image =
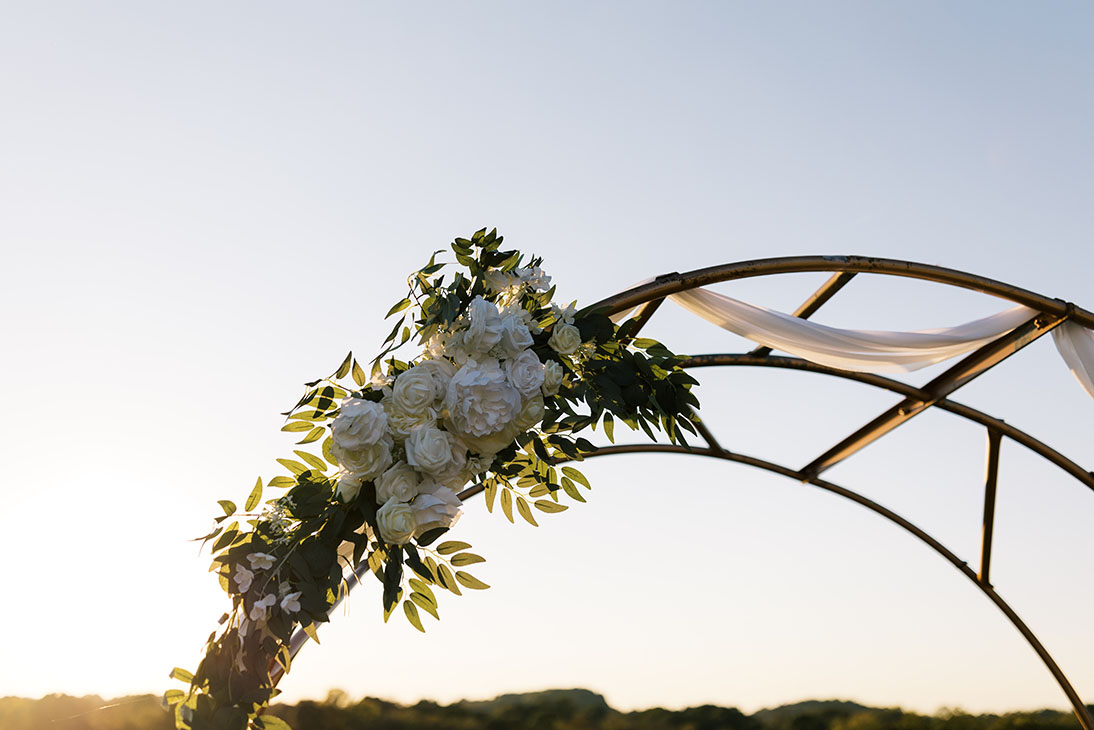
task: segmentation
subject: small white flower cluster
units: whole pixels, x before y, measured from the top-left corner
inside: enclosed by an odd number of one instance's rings
[[[461,502],[455,494],[468,482],[488,469],[497,453],[544,418],[544,398],[558,394],[565,371],[557,361],[542,363],[532,349],[533,335],[543,331],[530,313],[519,305],[523,290],[545,290],[550,280],[539,268],[488,273],[487,287],[494,292],[509,292],[508,303],[500,306],[480,296],[475,298],[451,329],[433,338],[422,360],[395,378],[375,379],[372,385],[383,393],[379,402],[353,397],[345,399],[332,425],[333,455],[342,468],[336,495],[346,503],[356,498],[364,481],[374,481],[379,508],[376,521],[385,543],[402,545],[433,529],[450,527],[459,518]],[[580,333],[573,323],[573,311],[556,309],[556,321],[549,344],[558,353],[569,356],[582,346]]]
[[[270,609],[277,604],[280,596],[280,608],[283,613],[294,613],[300,611],[299,599],[302,594],[301,590],[292,593],[290,583],[280,582],[278,594],[269,593],[253,602],[250,610],[240,627],[240,636],[245,636],[251,623],[261,626],[266,623]],[[249,592],[255,580],[256,574],[273,569],[277,561],[275,556],[261,552],[246,555],[251,567],[247,568],[241,563],[236,563],[236,572],[232,577],[242,595]]]

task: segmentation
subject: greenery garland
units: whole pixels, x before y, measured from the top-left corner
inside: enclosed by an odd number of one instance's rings
[[[316,629],[345,590],[348,571],[370,570],[381,584],[385,622],[399,606],[412,626],[424,632],[423,612],[439,620],[437,592],[489,587],[462,568],[483,561],[465,541],[437,541],[460,517],[459,490],[471,483],[483,485],[489,512],[497,502],[511,523],[516,515],[536,526],[536,514],[565,511],[562,495],[581,503],[590,484],[578,470],[560,464],[579,460],[595,446],[576,434],[599,425],[611,441],[616,420],[651,437],[662,430],[672,442],[684,443],[683,430],[695,434],[696,381],[680,368],[680,359],[655,340],[634,338],[639,323],[634,318],[617,327],[603,312],[553,304],[554,288],[537,258],[500,250],[503,238],[484,229],[451,244],[459,269],[448,281],[435,252],[426,266],[409,277],[409,295],[391,308],[386,317],[398,317],[367,374],[350,352],[333,375],[306,384],[306,393],[287,415],[284,431],[303,435],[298,445],[294,457],[276,460],[291,473],[256,483],[240,513],[233,502],[221,499],[215,529],[198,540],[212,543],[212,567],[233,604],[206,642],[204,657],[193,674],[177,667],[170,676],[189,684],[188,690],[169,689],[164,698],[180,730],[278,730],[289,727],[279,718],[260,714],[276,693],[272,670],[291,668],[290,639],[298,628],[317,641]],[[392,353],[412,340],[424,350],[410,362],[399,361]],[[264,488],[287,491],[263,503]]]

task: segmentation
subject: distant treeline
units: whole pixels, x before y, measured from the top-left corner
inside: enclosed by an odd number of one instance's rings
[[[601,696],[590,691],[577,689],[506,695],[483,702],[464,701],[445,706],[427,701],[408,706],[371,698],[351,702],[345,693],[335,690],[323,702],[303,701],[294,705],[275,705],[270,711],[284,719],[296,730],[1077,730],[1080,726],[1073,714],[1051,710],[990,715],[972,715],[956,710],[927,716],[890,708],[873,708],[843,701],[807,701],[745,715],[736,709],[707,705],[674,711],[659,708],[625,713],[612,709]],[[144,695],[105,701],[97,696],[79,697],[52,695],[36,700],[10,697],[0,698],[0,730],[174,730],[169,714],[161,708],[158,697]]]

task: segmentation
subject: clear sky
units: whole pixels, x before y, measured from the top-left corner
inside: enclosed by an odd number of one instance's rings
[[[173,665],[193,666],[226,601],[191,537],[204,533],[222,498],[243,499],[257,475],[274,476],[292,441],[277,430],[304,381],[332,372],[349,348],[370,355],[387,333],[381,317],[431,251],[482,226],[497,226],[511,245],[542,254],[563,298],[590,302],[660,273],[766,256],[819,253],[889,256],[966,269],[1094,308],[1094,92],[1094,9],[1082,2],[720,3],[8,2],[0,3],[0,437],[0,627],[0,694],[160,692]],[[451,700],[550,687],[588,686],[620,708],[716,703],[751,710],[800,699],[836,697],[928,711],[951,705],[979,712],[1066,706],[1065,698],[1023,639],[973,586],[934,553],[877,516],[841,499],[747,467],[673,457],[631,456],[588,463],[592,500],[531,529],[469,503],[457,532],[490,561],[477,572],[493,589],[441,603],[442,618],[424,637],[402,622],[382,625],[378,591],[363,589],[300,657],[283,686],[287,698],[322,697],[329,687],[399,700]],[[1088,703],[1094,700],[1094,494],[1019,446],[1004,445],[992,576],[1000,592],[1035,629]],[[829,475],[909,516],[974,564],[979,544],[984,433],[946,413],[927,413]],[[804,373],[701,371],[704,414],[728,448],[799,466],[895,401],[891,396]],[[1093,467],[1094,404],[1070,377],[1047,337],[960,393],[960,399],[1027,430]],[[1004,308],[1002,301],[913,282],[858,278],[815,319],[834,326],[902,330],[954,325]],[[746,345],[666,305],[648,331],[682,352],[729,351]],[[825,277],[799,276],[721,286],[736,297],[790,311]]]

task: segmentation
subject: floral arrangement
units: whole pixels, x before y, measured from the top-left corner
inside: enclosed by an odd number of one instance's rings
[[[616,326],[603,312],[554,304],[554,289],[538,258],[500,249],[503,238],[484,229],[451,244],[459,268],[448,282],[435,252],[426,266],[409,277],[409,295],[390,309],[387,318],[398,317],[368,375],[350,352],[332,376],[305,384],[308,391],[288,413],[282,430],[302,435],[297,446],[318,445],[318,453],[299,448],[279,463],[291,473],[256,483],[240,513],[234,503],[223,499],[214,530],[198,540],[212,543],[212,567],[233,604],[206,642],[205,655],[194,673],[176,668],[170,675],[189,684],[164,695],[180,730],[286,729],[281,719],[261,713],[276,692],[272,675],[291,668],[290,638],[299,629],[318,642],[316,628],[347,588],[344,576],[372,571],[380,583],[385,621],[399,606],[411,625],[424,632],[422,612],[439,619],[437,592],[489,587],[462,568],[484,561],[464,541],[438,541],[461,515],[460,491],[468,484],[482,485],[488,511],[498,503],[511,523],[516,515],[536,526],[536,513],[564,512],[563,496],[582,503],[589,481],[569,463],[595,448],[577,433],[600,426],[611,441],[616,419],[653,437],[661,430],[674,442],[684,442],[683,431],[694,433],[695,381],[679,367],[679,359],[657,341],[635,338],[637,319]],[[402,362],[392,353],[413,340],[422,350],[416,358]],[[286,491],[263,503],[264,488]]]

